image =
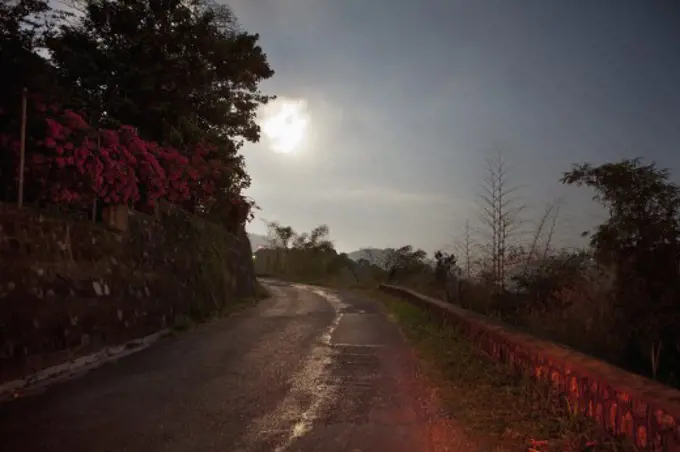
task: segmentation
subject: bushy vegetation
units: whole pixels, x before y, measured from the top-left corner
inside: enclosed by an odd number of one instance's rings
[[[46,0],[2,0],[0,7],[0,56],[3,63],[3,85],[0,89],[0,197],[6,201],[15,201],[18,189],[21,131],[25,129],[24,201],[91,211],[93,205],[127,205],[146,212],[162,199],[233,228],[250,219],[253,203],[241,193],[251,183],[239,151],[244,141],[259,141],[259,128],[254,119],[258,107],[271,99],[257,90],[260,82],[274,75],[258,43],[258,35],[243,32],[229,8],[206,0],[139,1],[75,0],[67,11]],[[22,116],[24,100],[26,104],[26,121]]]
[[[604,222],[583,236],[590,235],[590,243],[581,249],[561,249],[553,245],[561,201],[549,203],[532,230],[520,230],[522,206],[517,198],[511,198],[504,161],[500,159],[486,161],[490,175],[485,183],[490,186],[482,200],[482,217],[479,228],[473,229],[468,220],[455,254],[438,251],[430,261],[425,252],[409,245],[394,249],[361,249],[356,263],[332,251],[325,226],[312,237],[324,237],[318,250],[304,241],[309,235],[298,235],[291,229],[274,224],[270,229],[273,238],[270,263],[276,260],[283,270],[277,273],[288,277],[322,282],[336,276],[341,268],[347,276],[343,281],[356,285],[368,286],[383,283],[402,285],[509,323],[539,337],[560,342],[631,371],[654,378],[666,384],[680,387],[680,209],[680,188],[671,181],[669,172],[636,159],[594,166],[587,164],[576,165],[562,176],[561,183],[589,188],[610,215]]]
[[[268,226],[269,246],[255,252],[255,269],[258,274],[264,276],[273,276],[291,281],[321,284],[339,285],[346,287],[357,287],[374,284],[375,279],[370,269],[354,262],[344,253],[338,253],[329,237],[329,228],[325,225],[320,225],[308,233],[297,233],[289,226],[284,226],[272,221]]]
[[[517,208],[506,215],[495,199],[507,195],[494,188],[483,201],[489,208],[477,243],[471,243],[469,234],[459,248],[464,259],[462,269],[446,272],[446,279],[429,274],[407,273],[395,281],[430,294],[444,293],[447,300],[522,328],[535,335],[560,342],[630,370],[675,386],[680,386],[680,204],[680,188],[671,181],[668,171],[635,159],[595,166],[587,164],[576,165],[562,176],[561,183],[591,188],[596,199],[608,211],[609,217],[590,234],[590,245],[580,250],[555,249],[551,244],[560,204],[550,204],[528,241],[510,234],[509,222],[517,220]],[[504,181],[495,180],[495,187],[507,187]],[[496,168],[495,174],[506,174],[505,170]]]

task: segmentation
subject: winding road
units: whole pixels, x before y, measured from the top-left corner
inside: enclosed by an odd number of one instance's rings
[[[438,411],[434,391],[418,373],[415,357],[379,303],[355,293],[344,293],[314,287],[267,281],[272,297],[249,309],[164,340],[140,352],[105,365],[81,377],[52,386],[45,393],[0,404],[0,448],[5,452],[54,451],[207,452],[270,451],[379,452],[470,451],[477,449],[454,422]]]

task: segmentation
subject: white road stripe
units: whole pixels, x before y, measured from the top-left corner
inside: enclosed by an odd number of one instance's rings
[[[348,306],[337,296],[324,290],[295,283],[294,288],[312,292],[325,298],[332,306],[335,312],[335,318],[322,334],[318,345],[313,348],[302,369],[291,379],[291,390],[273,412],[256,421],[253,426],[253,430],[262,440],[274,432],[282,430],[272,427],[279,425],[293,424],[283,442],[274,449],[275,452],[282,452],[291,447],[295,440],[309,432],[312,428],[313,424],[324,408],[332,404],[337,396],[338,382],[330,377],[330,367],[337,352],[330,344],[332,335],[338,326],[343,316],[343,309]],[[300,400],[312,400],[307,407],[300,406]]]

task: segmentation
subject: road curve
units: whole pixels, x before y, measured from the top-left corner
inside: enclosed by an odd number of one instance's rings
[[[205,452],[245,452],[322,451],[379,452],[471,451],[476,449],[456,425],[438,412],[431,392],[416,374],[416,361],[395,326],[387,318],[379,303],[359,295],[306,286],[267,282],[272,296],[253,308],[168,339],[148,349],[102,367],[82,377],[51,387],[46,393],[0,404],[0,443],[4,452],[54,451]]]

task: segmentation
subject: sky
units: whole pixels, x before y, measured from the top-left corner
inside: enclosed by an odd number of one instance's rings
[[[269,109],[294,104],[304,116],[298,131],[300,146],[285,154],[268,137],[242,148],[253,183],[247,193],[263,208],[247,229],[255,234],[267,231],[263,219],[290,225],[297,231],[307,231],[320,224],[328,224],[337,249],[348,252],[363,247],[395,247],[410,244],[430,252],[451,245],[461,237],[465,220],[478,225],[480,184],[484,176],[484,158],[500,151],[510,166],[510,178],[526,206],[527,229],[546,203],[560,196],[565,200],[559,223],[559,244],[576,244],[579,233],[605,218],[586,188],[564,187],[558,179],[573,163],[588,162],[596,164],[641,156],[680,175],[680,12],[670,1],[586,0],[419,0],[233,0],[228,2],[247,31],[257,33],[276,75],[261,86],[263,91],[280,97]],[[264,127],[267,114],[260,115]]]

